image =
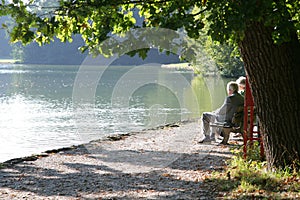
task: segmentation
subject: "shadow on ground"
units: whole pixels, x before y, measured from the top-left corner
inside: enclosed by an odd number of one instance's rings
[[[80,154],[77,150],[68,151],[39,159],[36,161],[29,161],[16,164],[0,170],[0,198],[7,198],[11,197],[20,198],[25,198],[46,197],[60,199],[74,199],[78,198],[93,199],[97,198],[106,199],[139,199],[143,198],[150,199],[214,199],[218,195],[217,191],[208,184],[203,184],[204,177],[216,170],[222,170],[225,162],[228,157],[226,152],[221,153],[217,151],[213,154],[206,152],[200,152],[179,154],[173,155],[169,152],[150,151],[146,152],[110,151],[102,151],[97,155],[85,154],[83,147]],[[163,168],[158,168],[156,166],[151,170],[138,173],[127,173],[117,166],[123,164],[127,167],[131,167],[137,164],[137,161],[146,161],[150,158],[155,160],[164,159],[166,155],[176,158],[167,166]],[[139,167],[153,167],[149,162],[138,162]],[[114,159],[111,155],[117,155]]]

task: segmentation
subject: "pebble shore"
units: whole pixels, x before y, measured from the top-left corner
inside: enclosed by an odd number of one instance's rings
[[[112,137],[73,147],[56,150],[48,151],[43,154],[21,159],[14,159],[1,165],[0,174],[0,199],[47,199],[51,200],[112,199],[222,199],[221,195],[203,181],[215,171],[223,170],[226,160],[232,156],[228,146],[207,143],[199,144],[200,130],[199,123],[191,121],[179,123],[154,129]]]

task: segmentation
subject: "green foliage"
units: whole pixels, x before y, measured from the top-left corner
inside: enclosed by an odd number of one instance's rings
[[[138,9],[140,14],[144,19],[143,26],[148,27],[158,26],[164,28],[176,30],[183,28],[187,33],[189,37],[195,38],[199,38],[201,29],[205,28],[208,34],[212,36],[213,40],[217,40],[221,42],[230,41],[237,42],[242,39],[248,24],[253,21],[265,21],[266,26],[273,27],[273,37],[276,42],[288,41],[292,30],[299,30],[299,1],[291,0],[281,0],[275,2],[271,0],[258,1],[254,0],[244,1],[236,1],[214,0],[203,1],[193,0],[188,1],[176,0],[163,0],[148,1],[144,0],[132,1],[124,1],[120,0],[108,1],[83,1],[79,0],[71,1],[62,1],[58,4],[54,1],[49,1],[33,0],[26,3],[19,0],[15,0],[9,4],[3,1],[0,10],[0,15],[10,15],[16,20],[16,25],[11,33],[12,42],[20,41],[25,44],[34,41],[42,45],[49,42],[55,36],[64,42],[71,41],[72,34],[80,33],[85,40],[87,47],[82,49],[97,49],[97,45],[108,37],[110,33],[122,34],[132,28],[137,26],[133,12]]]
[[[288,169],[281,170],[281,169],[271,171],[267,169],[267,165],[265,161],[260,161],[261,158],[257,156],[257,152],[259,152],[259,145],[254,144],[254,146],[248,151],[247,155],[248,155],[247,159],[243,159],[243,152],[242,148],[232,150],[235,155],[228,163],[228,166],[225,172],[217,173],[212,178],[206,181],[213,181],[218,183],[220,191],[225,192],[228,199],[248,199],[249,197],[254,198],[279,199],[293,199],[299,197],[298,193],[300,190],[300,174],[299,172]]]
[[[81,34],[85,44],[79,49],[83,52],[88,51],[92,54],[96,55],[100,53],[106,56],[110,56],[115,52],[112,47],[117,41],[109,45],[100,43],[114,34],[122,35],[129,30],[138,26],[167,28],[174,30],[183,30],[191,38],[202,40],[200,44],[206,48],[200,51],[212,57],[217,69],[224,75],[233,77],[244,74],[243,65],[241,60],[235,49],[238,42],[242,40],[248,24],[252,22],[264,21],[266,26],[272,27],[274,43],[281,43],[289,40],[291,34],[297,30],[300,36],[300,16],[299,11],[300,5],[299,1],[291,0],[285,1],[281,0],[275,2],[271,0],[257,1],[258,0],[240,1],[210,0],[206,1],[159,0],[149,1],[144,0],[132,1],[115,0],[111,1],[83,1],[79,0],[71,1],[51,1],[33,0],[26,3],[19,0],[15,0],[8,4],[3,1],[0,10],[0,15],[10,15],[15,21],[15,25],[10,31],[11,41],[26,44],[34,41],[41,45],[50,43],[55,37],[64,42],[72,42],[73,34]],[[187,46],[187,49],[182,49],[181,55],[182,59],[193,60],[189,55],[199,56],[199,45],[184,45],[180,46]],[[126,54],[133,55],[137,54],[144,59],[147,55],[147,49],[141,48]],[[210,70],[207,65],[211,65],[211,60],[196,64],[201,72],[203,69]],[[143,21],[142,25],[137,23],[135,13],[138,13]],[[156,44],[158,48],[161,44]]]
[[[210,37],[204,35],[203,34],[201,38],[202,42],[201,41],[203,48],[204,46],[204,51],[212,58],[215,63],[216,67],[215,71],[216,69],[222,75],[228,77],[235,77],[239,76],[244,75],[244,66],[240,56],[236,49],[233,45],[227,44],[221,44],[218,42],[213,41]],[[206,69],[208,69],[207,66]]]
[[[228,76],[235,76],[243,74],[243,65],[232,44],[236,44],[242,40],[248,24],[255,21],[264,21],[266,26],[270,26],[273,30],[273,37],[275,42],[280,43],[289,40],[291,33],[297,30],[300,36],[300,26],[299,1],[291,0],[281,0],[275,2],[271,0],[258,1],[254,0],[244,1],[236,1],[214,0],[203,1],[193,0],[186,1],[178,0],[155,0],[150,2],[146,0],[128,1],[117,0],[111,1],[106,0],[102,1],[84,1],[80,0],[70,1],[51,1],[33,0],[24,2],[19,0],[15,0],[10,3],[3,1],[0,7],[0,15],[10,15],[16,22],[10,32],[11,42],[20,42],[27,44],[34,41],[41,45],[50,43],[55,36],[63,42],[72,42],[72,36],[75,34],[81,34],[84,41],[85,45],[80,48],[81,52],[88,51],[92,54],[96,55],[100,53],[106,56],[111,56],[114,50],[109,50],[107,45],[101,45],[101,42],[107,39],[113,34],[117,34],[121,35],[131,29],[139,26],[167,28],[174,30],[183,30],[189,37],[202,40],[202,43],[205,47],[205,52],[212,57],[221,73]],[[193,55],[196,50],[197,46],[190,45],[187,49],[183,49],[181,55],[184,60],[186,55]],[[147,55],[147,51],[144,47],[140,49],[142,50],[128,53],[131,55],[139,54],[144,59]],[[134,13],[139,13],[142,23],[138,24]],[[212,40],[205,36],[206,34],[210,35]],[[229,45],[224,45],[225,42],[229,42]],[[219,41],[220,43],[212,42]]]
[[[0,163],[0,169],[5,168],[5,165],[2,163]]]

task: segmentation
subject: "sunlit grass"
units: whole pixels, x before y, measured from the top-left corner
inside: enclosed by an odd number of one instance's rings
[[[15,63],[20,62],[20,60],[10,59],[0,59],[0,64],[9,63]]]
[[[221,194],[225,199],[265,199],[295,199],[300,198],[299,191],[300,193],[300,173],[289,168],[282,170],[271,171],[267,170],[267,164],[265,161],[261,161],[259,154],[259,145],[254,145],[252,149],[247,153],[248,157],[244,160],[242,149],[233,149],[232,151],[235,156],[230,160],[228,162],[227,168],[222,172],[217,172],[212,175],[212,177],[206,180],[217,187]]]

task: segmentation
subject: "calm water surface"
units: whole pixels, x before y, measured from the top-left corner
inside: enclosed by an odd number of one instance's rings
[[[195,77],[192,72],[181,72],[163,69],[156,66],[144,68],[138,68],[130,66],[111,66],[104,69],[101,78],[97,80],[95,92],[88,93],[89,87],[78,88],[81,83],[74,88],[75,82],[79,72],[79,66],[53,66],[31,65],[0,65],[0,141],[1,145],[0,154],[0,162],[15,158],[42,152],[46,150],[80,144],[94,139],[98,139],[108,135],[140,130],[182,120],[199,117],[201,112],[205,110],[211,110],[221,104],[225,95],[223,81],[216,78],[210,78]],[[95,94],[91,100],[85,101],[86,94]],[[73,96],[80,91],[81,99]]]

